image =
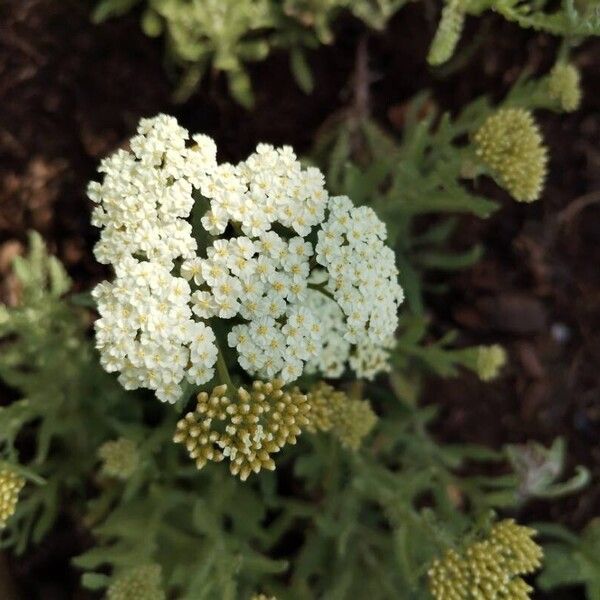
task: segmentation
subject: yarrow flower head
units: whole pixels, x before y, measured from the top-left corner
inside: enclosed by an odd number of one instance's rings
[[[19,495],[25,484],[24,478],[17,473],[12,468],[3,465],[0,469],[0,530],[5,529],[8,519],[14,514],[17,504]]]
[[[252,377],[292,382],[306,370],[319,370],[329,377],[339,377],[348,366],[359,376],[371,378],[388,368],[388,355],[397,325],[397,309],[403,298],[392,251],[385,246],[386,228],[369,207],[354,207],[348,197],[328,198],[322,173],[314,168],[303,169],[290,147],[277,148],[261,143],[248,159],[238,164],[217,164],[215,143],[204,135],[190,136],[173,118],[164,115],[140,121],[137,134],[130,142],[130,151],[121,150],[101,164],[104,181],[90,184],[89,195],[96,204],[92,222],[103,230],[95,251],[98,261],[114,265],[115,280],[100,283],[93,292],[101,316],[96,323],[96,342],[105,370],[119,373],[119,380],[126,389],[151,388],[162,401],[175,402],[181,397],[183,381],[200,386],[214,378],[219,346],[235,348],[239,365]],[[216,339],[214,325],[217,320],[225,324],[223,339]],[[214,236],[207,248],[196,242]],[[195,231],[188,221],[193,210]]]
[[[336,390],[331,386],[323,382],[319,382],[311,390],[309,397],[311,409],[308,415],[308,421],[307,430],[314,433],[318,431],[331,432],[340,442],[345,447],[352,450],[357,450],[365,437],[369,434],[377,421],[377,417],[368,401],[351,398],[344,392]]]
[[[477,350],[477,356],[476,369],[480,379],[484,381],[489,381],[495,379],[506,362],[506,352],[502,346],[496,344],[489,346],[480,346]]]
[[[556,100],[562,109],[567,112],[573,112],[579,107],[581,100],[582,93],[581,89],[580,74],[576,67],[572,64],[559,62],[554,66],[549,75],[548,80],[548,85],[549,93],[552,99]]]
[[[257,473],[262,469],[274,470],[276,466],[271,456],[287,444],[295,444],[302,430],[308,423],[307,415],[310,409],[307,397],[297,389],[285,392],[281,379],[268,382],[255,381],[250,389],[228,389],[227,385],[216,386],[210,394],[203,392],[199,393],[195,411],[187,414],[177,425],[174,441],[183,444],[198,468],[203,468],[208,461],[218,462],[229,459],[231,473],[245,481],[252,472]]]
[[[542,549],[532,539],[536,532],[532,529],[518,525],[512,520],[505,520],[494,525],[486,539],[472,544],[462,553],[450,549],[441,560],[435,560],[428,573],[430,594],[437,600],[527,600],[532,589],[520,576],[533,573],[541,565]]]
[[[161,569],[159,565],[153,564],[136,567],[130,570],[119,577],[110,585],[107,591],[107,600],[165,600],[166,596],[161,587]]]
[[[123,438],[118,439],[105,442],[98,450],[98,456],[103,461],[102,468],[102,472],[108,476],[120,479],[128,479],[137,468],[139,461],[139,455],[137,445],[131,440]]]
[[[499,110],[488,118],[474,135],[477,156],[492,172],[499,182],[517,201],[530,202],[538,199],[541,193],[546,175],[547,153],[538,127],[529,111],[519,108],[507,108]]]

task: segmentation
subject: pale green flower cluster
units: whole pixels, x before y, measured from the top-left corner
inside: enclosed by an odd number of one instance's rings
[[[0,468],[0,530],[5,529],[8,519],[14,514],[17,504],[19,495],[25,484],[24,478],[8,466],[4,466]]]
[[[98,455],[102,462],[102,472],[110,477],[124,480],[129,478],[137,468],[139,461],[139,455],[137,445],[131,440],[122,437],[118,439],[105,442],[98,450]]]
[[[454,550],[449,550],[442,559],[436,560],[428,572],[430,591],[435,600],[527,600],[532,589],[520,576],[533,573],[541,565],[542,549],[532,539],[536,532],[532,529],[518,525],[510,518],[496,524],[484,540],[469,545],[464,552],[460,553]]]
[[[529,111],[519,108],[507,108],[499,110],[488,118],[474,135],[477,157],[492,173],[497,179],[499,184],[509,192],[516,201],[531,202],[539,198],[545,181],[547,164],[547,151],[538,127]]]
[[[462,33],[465,17],[464,6],[464,0],[448,0],[443,9],[439,25],[431,45],[427,59],[430,64],[435,66],[443,64],[451,58],[460,39]]]
[[[548,77],[548,84],[550,96],[557,101],[562,109],[567,112],[573,112],[579,107],[582,95],[580,77],[580,73],[574,65],[566,63],[557,63],[553,68]]]
[[[507,357],[506,352],[502,346],[496,344],[489,346],[480,346],[478,349],[476,367],[477,373],[480,379],[484,381],[489,381],[495,379],[506,362]]]
[[[161,586],[161,569],[159,565],[153,564],[141,566],[134,568],[117,578],[109,587],[106,596],[107,600],[165,600],[166,596]]]
[[[320,382],[311,389],[309,396],[311,409],[308,415],[309,422],[307,427],[307,431],[314,432],[318,431],[331,432],[346,449],[357,450],[361,445],[364,439],[374,427],[377,417],[368,401],[349,397],[346,393],[335,389],[324,382]]]

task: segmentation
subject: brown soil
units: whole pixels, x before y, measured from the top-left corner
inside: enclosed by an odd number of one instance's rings
[[[141,34],[135,14],[96,27],[89,22],[87,3],[74,0],[6,0],[0,8],[0,105],[0,299],[11,302],[13,285],[9,272],[10,259],[23,248],[27,230],[38,229],[68,268],[80,291],[103,276],[90,251],[97,234],[89,225],[89,205],[84,192],[100,158],[119,146],[133,131],[138,119],[162,111],[176,115],[186,127],[213,135],[226,159],[241,159],[257,141],[292,144],[300,152],[309,150],[319,125],[348,102],[356,46],[364,31],[353,19],[340,22],[336,45],[312,53],[316,92],[306,97],[293,83],[284,54],[252,67],[257,101],[255,111],[247,112],[230,100],[222,78],[214,75],[185,105],[172,105],[159,42]],[[501,379],[488,386],[468,375],[432,383],[424,400],[442,405],[437,431],[442,440],[478,442],[498,447],[505,443],[533,439],[549,444],[556,436],[564,436],[569,448],[569,468],[583,463],[595,474],[594,483],[578,495],[556,502],[541,502],[527,509],[525,517],[556,520],[578,528],[600,512],[600,261],[600,79],[594,77],[600,65],[600,42],[593,40],[576,49],[573,55],[582,72],[586,94],[582,109],[570,116],[539,112],[539,121],[551,153],[550,173],[542,203],[519,206],[490,184],[484,190],[502,201],[503,208],[487,222],[464,218],[457,244],[482,242],[487,255],[478,266],[451,279],[450,298],[430,300],[436,329],[461,328],[464,343],[502,342],[510,351],[510,362]],[[495,17],[469,21],[462,47],[475,49],[461,70],[441,79],[426,68],[425,55],[436,22],[428,4],[410,4],[392,22],[384,34],[371,34],[367,43],[372,74],[371,104],[374,115],[392,132],[394,111],[421,88],[430,87],[438,105],[453,111],[483,92],[500,99],[524,67],[544,74],[552,64],[557,42],[549,36],[524,31]],[[29,592],[31,598],[81,598],[67,560],[80,549],[81,537],[66,524],[14,568],[20,583],[39,581]],[[579,598],[574,590],[564,598]]]

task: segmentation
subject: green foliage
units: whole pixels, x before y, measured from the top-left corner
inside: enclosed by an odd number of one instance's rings
[[[600,600],[600,519],[593,519],[579,536],[560,526],[554,525],[540,525],[540,533],[550,541],[544,545],[545,557],[545,565],[543,571],[536,581],[542,590],[550,590],[567,586],[584,585],[588,600]]]
[[[96,22],[124,14],[140,3],[144,6],[141,22],[144,32],[151,37],[164,36],[167,55],[170,62],[180,74],[180,80],[175,95],[176,100],[183,101],[192,93],[209,68],[226,73],[231,94],[242,106],[251,107],[253,103],[252,86],[246,70],[246,63],[263,60],[274,49],[283,48],[289,52],[290,68],[300,87],[307,93],[312,90],[313,82],[305,51],[318,45],[331,43],[333,39],[332,24],[342,12],[349,12],[372,28],[380,29],[407,0],[100,0],[92,14]]]
[[[61,502],[66,493],[81,500],[87,474],[94,468],[96,448],[109,426],[111,409],[120,413],[128,410],[125,392],[100,368],[92,345],[84,336],[84,317],[60,298],[70,287],[69,278],[56,258],[47,256],[40,235],[31,234],[29,256],[15,259],[14,270],[21,284],[22,304],[14,308],[1,307],[0,328],[0,376],[7,385],[19,392],[20,398],[0,409],[0,450],[6,459],[17,463],[19,452],[31,458],[21,467],[25,477],[34,480],[35,484],[28,486],[3,539],[3,545],[14,546],[18,552],[22,552],[30,541],[39,542],[52,525],[60,509]],[[86,422],[96,424],[91,432],[86,429]]]
[[[144,394],[124,392],[100,367],[87,334],[83,312],[60,297],[68,287],[64,271],[46,255],[39,236],[33,236],[30,255],[15,264],[23,285],[22,305],[4,310],[2,376],[22,397],[0,411],[4,454],[35,480],[26,486],[2,543],[20,552],[43,537],[67,503],[71,517],[92,531],[97,544],[75,560],[86,587],[121,589],[129,575],[145,565],[160,565],[164,590],[183,600],[246,598],[260,588],[281,598],[348,597],[394,598],[398,589],[410,589],[415,598],[425,598],[426,564],[467,532],[476,516],[516,502],[515,480],[459,476],[458,471],[466,462],[502,461],[502,455],[478,447],[441,447],[426,432],[435,410],[415,408],[400,391],[396,399],[385,387],[370,385],[361,392],[376,404],[380,418],[364,451],[346,451],[333,435],[303,435],[299,445],[281,455],[276,473],[263,473],[247,483],[240,482],[219,465],[209,465],[200,473],[172,440],[179,411],[146,400]],[[136,467],[118,478],[98,460],[98,448],[116,448],[115,437],[135,443]],[[295,544],[285,541],[300,536]],[[423,506],[424,496],[433,499]]]
[[[478,262],[483,251],[480,246],[452,250],[453,235],[458,225],[457,215],[464,213],[485,219],[498,209],[498,204],[476,193],[476,186],[469,182],[488,172],[487,167],[479,161],[474,146],[470,141],[483,122],[497,110],[486,97],[476,99],[455,116],[439,112],[428,94],[422,93],[412,100],[405,111],[401,139],[395,139],[382,130],[371,118],[357,115],[353,108],[348,111],[317,139],[313,154],[317,163],[326,172],[329,189],[334,193],[349,195],[356,204],[370,204],[387,224],[389,242],[395,247],[400,281],[406,295],[396,350],[396,378],[414,379],[414,373],[430,372],[445,377],[456,375],[460,366],[481,374],[477,348],[455,348],[458,332],[446,331],[436,340],[430,333],[427,321],[426,302],[428,296],[443,294],[447,288],[436,281],[441,273],[464,269]],[[518,106],[526,108],[559,108],[548,96],[546,77],[536,81],[523,76],[499,106]],[[416,398],[415,383],[404,382],[408,396]]]
[[[428,58],[429,64],[436,65],[444,63],[452,57],[462,31],[462,25],[466,15],[478,16],[488,10],[498,13],[507,20],[515,23],[522,27],[546,32],[574,40],[588,36],[600,35],[600,4],[595,0],[563,0],[558,7],[548,0],[534,2],[527,0],[445,0],[438,29],[432,42]]]

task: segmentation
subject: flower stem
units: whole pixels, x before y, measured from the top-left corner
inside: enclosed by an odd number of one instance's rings
[[[320,292],[332,300],[336,301],[335,300],[334,296],[328,291],[325,288],[326,283],[318,284],[309,283],[308,286],[311,289],[313,289]]]
[[[233,391],[236,389],[231,379],[223,354],[219,348],[216,367],[217,369],[218,377],[221,383],[227,385],[229,391]]]

